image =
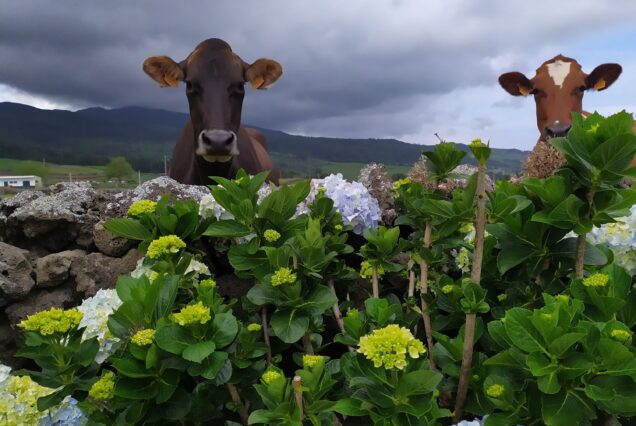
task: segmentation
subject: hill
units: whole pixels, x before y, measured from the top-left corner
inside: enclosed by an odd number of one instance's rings
[[[42,160],[63,164],[92,165],[104,165],[112,156],[125,155],[135,168],[147,172],[163,172],[164,155],[169,158],[174,144],[188,115],[182,113],[138,107],[128,107],[115,109],[91,108],[74,112],[61,110],[42,110],[26,105],[5,102],[0,104],[0,157],[8,158]],[[368,162],[380,162],[391,166],[392,171],[401,172],[418,159],[423,149],[430,147],[402,142],[394,139],[354,139],[299,136],[268,129],[260,129],[267,137],[270,149],[278,167],[288,176],[312,176],[324,174],[326,170],[338,170],[338,163],[345,163],[350,178],[353,170]],[[490,165],[491,171],[501,174],[517,172],[526,153],[515,149],[493,149]],[[458,144],[459,148],[468,151],[467,145]],[[466,162],[475,163],[469,154]]]

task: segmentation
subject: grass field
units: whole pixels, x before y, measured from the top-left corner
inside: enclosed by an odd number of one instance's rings
[[[280,171],[284,181],[306,178],[323,177],[332,173],[341,173],[345,179],[352,180],[357,179],[361,169],[366,164],[351,162],[329,162],[311,158],[303,160],[290,156],[274,154],[273,158],[275,164]],[[46,167],[48,171],[47,185],[63,181],[90,181],[97,187],[107,188],[112,187],[135,187],[138,179],[137,175],[131,176],[128,182],[120,185],[107,181],[104,176],[104,166],[87,166],[47,163]],[[15,175],[22,160],[0,158],[0,175]],[[388,165],[386,167],[389,174],[407,174],[409,167],[404,165]],[[141,182],[155,178],[161,174],[141,173]]]
[[[72,180],[75,181],[90,181],[97,187],[107,188],[112,187],[134,187],[138,182],[138,176],[136,175],[130,177],[128,182],[117,185],[116,183],[108,182],[104,175],[104,166],[90,166],[70,165],[47,163],[46,167],[49,173],[45,184],[50,185],[59,182]],[[0,157],[0,176],[17,174],[18,166],[23,160],[5,159]],[[141,181],[144,182],[159,176],[159,174],[145,173],[141,173]]]

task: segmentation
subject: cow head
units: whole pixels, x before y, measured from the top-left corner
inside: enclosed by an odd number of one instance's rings
[[[621,66],[617,64],[603,64],[596,67],[589,75],[583,72],[576,60],[559,55],[542,64],[536,71],[536,75],[531,79],[519,72],[511,72],[503,74],[499,77],[499,82],[504,89],[513,96],[526,96],[530,94],[534,95],[536,106],[537,123],[541,136],[540,140],[546,140],[552,137],[565,136],[571,126],[571,112],[582,112],[582,101],[584,92],[589,89],[600,91],[609,87],[619,76],[622,70]]]
[[[251,65],[245,62],[233,52],[227,43],[218,39],[208,39],[198,45],[186,59],[178,63],[166,56],[153,56],[144,61],[143,70],[162,87],[177,87],[179,81],[185,82],[193,130],[196,155],[209,162],[227,162],[234,156],[239,154],[237,136],[241,122],[242,105],[245,92],[244,85],[247,81],[255,89],[266,89],[273,85],[282,74],[282,66],[272,59],[259,59]]]

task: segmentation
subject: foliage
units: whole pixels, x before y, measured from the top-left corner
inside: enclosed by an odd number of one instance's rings
[[[127,177],[131,176],[134,172],[134,170],[126,158],[122,156],[118,156],[112,158],[106,165],[104,169],[104,174],[106,178],[115,178],[120,181]]]
[[[633,172],[623,157],[635,154],[634,137],[626,132],[626,114],[605,118],[594,116],[590,122],[575,118],[569,138],[553,141],[568,156],[569,164],[549,179],[527,179],[518,185],[502,181],[484,197],[487,226],[481,254],[476,248],[474,226],[477,180],[474,176],[460,187],[451,172],[462,155],[449,143],[428,154],[431,174],[428,182],[403,182],[394,189],[402,214],[394,228],[369,227],[360,239],[343,216],[344,208],[323,190],[312,192],[309,182],[263,189],[264,175],[249,176],[241,170],[234,180],[219,178],[206,205],[166,199],[133,207],[130,218],[109,220],[106,227],[116,234],[137,240],[146,256],[132,276],[120,277],[116,290],[120,303],[113,304],[106,325],[115,342],[105,351],[101,349],[108,339],[74,317],[56,313],[38,314],[25,322],[25,344],[19,354],[32,359],[40,369],[16,372],[55,390],[39,399],[38,408],[53,407],[71,395],[94,424],[250,424],[333,425],[337,424],[420,425],[449,424],[460,377],[467,378],[466,418],[487,416],[485,425],[542,424],[553,426],[619,421],[628,424],[636,417],[636,348],[632,338],[636,327],[636,294],[633,274],[617,264],[612,249],[577,237],[600,225],[617,227],[613,222],[626,215],[636,199],[633,190],[615,186]],[[210,237],[225,249],[234,274],[254,284],[239,302],[221,297],[222,286],[202,263],[197,243]],[[366,298],[368,269],[385,272],[370,275],[382,284],[380,297]],[[473,154],[484,167],[490,153],[488,146],[474,141]],[[413,291],[418,272],[426,275],[427,291]],[[472,361],[462,367],[466,347],[474,339]],[[631,230],[619,230],[610,237],[632,241]],[[481,278],[472,281],[471,268],[482,266]],[[430,333],[425,333],[424,318],[430,319]],[[414,263],[427,266],[417,271]]]

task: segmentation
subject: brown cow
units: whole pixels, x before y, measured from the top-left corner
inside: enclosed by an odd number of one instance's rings
[[[191,118],[186,124],[174,149],[168,175],[182,183],[198,185],[208,185],[213,183],[208,177],[213,176],[233,178],[241,167],[251,175],[269,169],[269,180],[278,185],[278,177],[268,152],[265,139],[257,130],[244,128],[241,124],[241,116],[245,82],[249,82],[254,89],[266,89],[272,86],[282,74],[282,66],[272,59],[259,59],[250,65],[233,52],[227,43],[219,39],[209,39],[200,43],[186,59],[178,63],[166,56],[153,56],[144,61],[143,70],[162,87],[177,87],[180,80],[185,82]]]
[[[537,125],[540,132],[540,138],[524,165],[524,172],[525,176],[544,177],[552,174],[554,170],[564,164],[565,159],[554,147],[546,142],[550,137],[565,136],[571,126],[571,112],[583,113],[582,102],[584,92],[589,89],[600,91],[606,89],[615,82],[622,70],[621,65],[608,63],[597,66],[589,75],[583,72],[577,60],[559,55],[542,64],[536,71],[536,75],[531,80],[519,72],[511,72],[503,74],[499,77],[499,83],[510,95],[521,96],[534,95],[536,106]]]

